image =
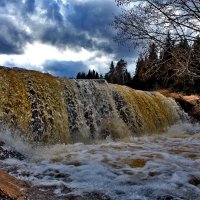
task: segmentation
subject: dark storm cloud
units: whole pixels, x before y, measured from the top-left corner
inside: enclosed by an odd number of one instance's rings
[[[113,3],[110,1],[93,1],[92,4],[90,0],[84,4],[74,4],[73,7],[74,12],[71,14],[69,14],[68,20],[72,23],[77,30],[81,30],[85,32],[90,34],[92,36],[98,37],[102,37],[106,38],[112,36],[113,32],[111,25],[113,18],[117,11],[116,7],[114,7]]]
[[[14,24],[13,23],[13,22],[8,19],[4,17],[0,17],[0,29],[1,27],[0,36],[0,54],[21,54],[23,51],[24,44],[28,41],[30,41],[30,37],[22,30]]]
[[[99,50],[104,51],[107,53],[114,53],[116,46],[112,40],[113,33],[113,29],[111,25],[115,12],[116,13],[117,9],[111,1],[90,1],[83,3],[70,3],[64,7],[64,14],[61,14],[61,8],[62,4],[57,3],[46,4],[47,8],[46,16],[43,16],[48,20],[46,21],[52,20],[57,23],[44,26],[42,29],[38,28],[39,32],[38,36],[41,41],[47,43],[58,46],[59,48],[63,48],[67,46],[71,48],[76,48],[83,47],[89,50]]]
[[[25,1],[24,10],[28,13],[33,13],[35,10],[35,5],[36,7],[35,2],[35,0],[27,0]]]
[[[23,32],[20,26],[17,30],[15,26],[16,20],[22,24],[33,30],[30,36],[34,42],[35,39],[45,43],[55,45],[59,48],[64,48],[67,46],[71,48],[78,48],[83,47],[92,50],[101,50],[110,53],[114,51],[114,49],[110,43],[112,39],[113,31],[112,27],[110,25],[117,10],[112,1],[90,1],[83,3],[78,3],[75,1],[71,1],[67,4],[63,4],[61,0],[56,1],[52,0],[27,0],[23,2],[22,0],[0,0],[0,8],[1,14],[4,14],[4,19],[0,18],[1,29],[3,23],[11,17],[16,17],[13,21],[13,25],[10,24],[9,35],[12,31],[19,37],[20,35],[20,43],[23,39],[25,41],[17,47],[9,43],[6,52],[11,53],[19,51],[27,41],[26,37],[27,33],[24,29]],[[13,37],[10,41],[12,43],[19,40]],[[39,19],[33,20],[36,15],[39,15]],[[1,44],[7,42],[2,42],[4,38],[1,38]],[[40,12],[36,11],[39,7]],[[14,8],[11,12],[10,10]],[[5,50],[0,51],[1,52]]]
[[[53,26],[48,26],[43,29],[39,36],[39,40],[43,41],[42,42],[51,44],[57,46],[58,48],[62,48],[69,47],[72,49],[77,49],[77,50],[81,47],[88,49],[92,49],[92,48],[94,44],[91,38],[87,37],[88,36],[80,31],[79,31],[76,33],[75,33],[71,30],[66,28],[66,29],[58,27],[55,25],[51,25]]]
[[[41,3],[41,9],[44,11],[46,11],[44,17],[48,20],[49,20],[53,21],[57,23],[57,27],[58,26],[63,24],[63,17],[61,13],[61,6],[63,5],[61,1],[49,0],[44,0],[40,1]]]
[[[48,60],[50,61],[46,61],[43,65],[44,65],[44,71],[55,75],[57,76],[68,77],[72,77],[74,78],[78,72],[86,72],[88,71],[88,67],[82,62],[80,61],[76,62],[70,61],[64,61]]]
[[[114,31],[113,27],[111,25],[115,15],[116,15],[120,12],[114,0],[93,0],[83,1],[67,0],[64,4],[62,0],[0,0],[0,26],[1,30],[0,37],[0,54],[18,54],[23,53],[24,46],[28,43],[38,42],[49,44],[56,47],[61,50],[67,48],[79,51],[81,47],[91,51],[99,51],[109,56],[114,54],[116,60],[122,59],[130,59],[133,55],[133,50],[129,51],[129,48],[120,47],[113,41]]]

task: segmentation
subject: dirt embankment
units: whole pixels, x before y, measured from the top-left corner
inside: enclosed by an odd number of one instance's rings
[[[171,98],[175,99],[175,101],[179,103],[179,104],[186,113],[196,121],[200,122],[200,96],[198,95],[185,95],[180,93],[172,92],[168,90],[158,90],[160,93],[167,97],[171,97]]]

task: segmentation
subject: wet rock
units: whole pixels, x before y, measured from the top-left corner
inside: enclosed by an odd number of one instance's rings
[[[68,195],[67,194],[66,199],[71,200],[111,200],[111,196],[110,198],[108,195],[98,192],[93,192],[89,193],[85,192],[87,193],[83,193],[83,195]]]
[[[155,171],[151,171],[147,174],[151,177],[152,177],[160,175],[160,172]]]
[[[179,198],[180,197],[174,197],[170,195],[163,195],[165,196],[160,196],[155,199],[158,200],[184,200],[184,198],[183,197]]]
[[[84,195],[84,199],[87,200],[111,200],[111,199],[108,195],[101,193],[97,192],[94,192],[90,193],[85,193]]]
[[[44,177],[43,176],[56,178],[56,180],[62,180],[66,182],[71,181],[70,177],[69,179],[69,174],[63,173],[58,170],[52,169],[47,169],[49,170],[45,170],[42,174],[39,174],[35,177],[40,178]]]
[[[2,141],[0,141],[0,147],[5,145],[6,144]]]
[[[200,184],[200,177],[199,176],[191,175],[189,181],[190,184],[197,186]]]
[[[67,199],[69,198],[65,198],[64,195],[57,196],[55,191],[58,189],[56,186],[33,186],[27,191],[26,195],[28,200],[55,200],[57,199],[62,200]],[[60,188],[60,192],[67,194],[67,193],[71,192],[71,190],[65,186],[63,185],[64,186]]]
[[[19,181],[10,175],[2,171],[0,171],[0,199],[3,200],[5,199],[10,200],[25,200],[25,191],[28,186],[25,182]]]
[[[58,199],[60,200],[69,199],[64,196],[71,192],[71,189],[70,189],[64,185],[54,186],[34,185],[31,184],[27,182],[18,180],[4,171],[0,170],[0,200],[54,200]],[[65,195],[61,195],[62,194],[60,193],[65,194]]]
[[[0,141],[0,160],[3,160],[9,158],[15,158],[21,160],[25,159],[25,157],[20,153],[13,150],[6,149],[4,145],[5,145],[4,142]]]

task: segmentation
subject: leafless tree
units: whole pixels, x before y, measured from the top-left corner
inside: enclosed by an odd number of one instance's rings
[[[193,41],[200,32],[200,0],[136,0],[116,0],[118,5],[119,6],[123,6],[123,11],[121,15],[117,16],[114,21],[114,26],[118,32],[116,39],[117,41],[121,42],[130,40],[132,42],[137,42],[140,40],[152,40],[157,43],[162,44],[165,37],[169,31],[171,36],[174,40],[179,41],[185,39],[189,41]]]
[[[197,37],[200,33],[200,0],[115,0],[118,6],[122,8],[122,12],[121,15],[115,17],[114,24],[115,29],[117,30],[117,34],[115,40],[120,43],[127,43],[132,45],[138,45],[142,43],[153,42],[157,44],[162,50],[165,38],[169,32],[173,41],[178,42],[185,40],[185,39],[189,42],[193,42]],[[176,59],[179,64],[179,68],[175,69],[177,72],[177,74],[182,74],[187,72],[195,78],[199,77],[199,73],[195,73],[190,64],[189,61],[190,56],[187,56],[188,60],[185,60],[177,56],[177,51],[175,54],[174,51],[172,56]],[[150,71],[154,72],[153,67]]]

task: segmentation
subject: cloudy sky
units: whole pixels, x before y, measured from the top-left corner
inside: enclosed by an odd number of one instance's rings
[[[119,14],[120,10],[116,5],[115,0],[0,0],[0,65],[11,67],[15,66],[30,69],[38,70],[54,74],[54,75],[71,77],[75,76],[78,71],[88,71],[88,69],[95,69],[100,73],[104,73],[108,70],[109,65],[112,60],[116,61],[122,58],[128,62],[128,70],[134,71],[134,50],[131,50],[124,46],[120,46],[113,41],[113,36],[115,32],[111,25],[115,15]]]

